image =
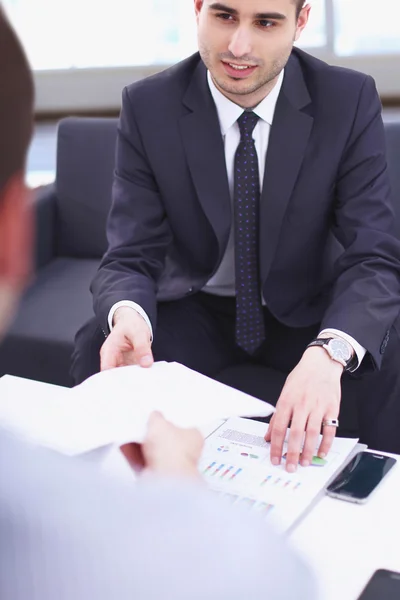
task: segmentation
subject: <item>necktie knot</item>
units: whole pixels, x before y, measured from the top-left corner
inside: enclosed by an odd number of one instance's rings
[[[252,134],[255,127],[260,117],[252,111],[244,111],[242,115],[239,117],[238,122],[239,127],[241,136],[241,141],[247,142],[252,140]]]

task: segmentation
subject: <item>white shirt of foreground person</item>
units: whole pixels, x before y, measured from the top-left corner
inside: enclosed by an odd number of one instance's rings
[[[312,576],[284,537],[279,536],[259,518],[235,509],[220,500],[196,482],[160,479],[151,476],[143,477],[138,485],[130,485],[102,475],[94,465],[25,445],[0,432],[0,599],[6,600],[242,600],[247,598],[265,600],[313,600],[316,596]]]

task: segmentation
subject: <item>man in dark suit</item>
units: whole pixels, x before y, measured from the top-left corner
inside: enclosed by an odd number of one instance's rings
[[[109,247],[92,285],[96,318],[78,333],[72,373],[78,382],[97,370],[135,363],[150,367],[154,360],[176,360],[212,377],[228,366],[247,362],[272,367],[288,376],[267,434],[273,463],[280,463],[286,427],[292,424],[286,465],[289,471],[310,463],[321,427],[323,434],[319,455],[328,453],[338,425],[340,402],[355,394],[359,395],[361,439],[376,448],[400,451],[400,414],[396,360],[400,342],[393,326],[400,309],[400,246],[394,235],[380,102],[373,80],[364,74],[330,66],[293,47],[307,23],[311,7],[295,0],[195,0],[200,52],[165,72],[125,88],[118,134],[113,202],[107,228]]]

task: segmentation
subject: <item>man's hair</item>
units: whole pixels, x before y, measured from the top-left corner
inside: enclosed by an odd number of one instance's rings
[[[305,0],[295,0],[296,5],[296,13],[297,17],[298,17],[305,3]]]
[[[27,59],[16,34],[6,18],[5,14],[0,5],[0,194],[11,177],[24,169],[27,151],[31,137],[33,126],[33,112],[34,96],[32,75]]]

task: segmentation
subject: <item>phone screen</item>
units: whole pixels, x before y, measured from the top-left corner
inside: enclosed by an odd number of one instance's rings
[[[360,596],[358,600],[397,600],[400,596],[400,573],[397,573],[383,569],[375,572]]]
[[[330,492],[357,500],[366,499],[397,461],[393,458],[378,454],[365,452],[358,453],[332,482],[327,489]]]

